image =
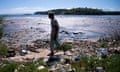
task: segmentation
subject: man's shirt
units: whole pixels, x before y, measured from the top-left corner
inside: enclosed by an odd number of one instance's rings
[[[56,19],[52,19],[51,22],[51,33],[52,37],[55,37],[55,39],[58,35],[59,29],[59,25]]]

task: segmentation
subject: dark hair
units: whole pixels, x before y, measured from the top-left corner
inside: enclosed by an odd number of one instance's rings
[[[50,18],[54,18],[54,12],[50,11],[49,13],[48,11],[48,14]]]

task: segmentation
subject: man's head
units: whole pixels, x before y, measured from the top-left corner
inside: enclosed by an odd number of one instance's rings
[[[50,11],[49,13],[48,11],[48,16],[50,19],[54,19],[54,12]]]

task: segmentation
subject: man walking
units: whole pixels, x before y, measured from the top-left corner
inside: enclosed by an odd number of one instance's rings
[[[51,51],[50,56],[53,56],[54,54],[54,46],[56,43],[56,46],[60,47],[60,43],[58,41],[59,27],[59,25],[57,21],[54,16],[54,12],[49,12],[48,15],[49,19],[50,17],[51,23],[51,31],[50,44],[50,49]]]

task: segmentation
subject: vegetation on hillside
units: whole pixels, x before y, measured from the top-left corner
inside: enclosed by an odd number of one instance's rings
[[[120,15],[120,11],[104,11],[100,9],[86,8],[74,8],[70,9],[56,9],[45,11],[40,11],[33,13],[36,14],[48,14],[48,11],[54,11],[56,15],[57,14],[66,14],[64,15],[68,14],[67,15],[71,14],[76,15]]]

